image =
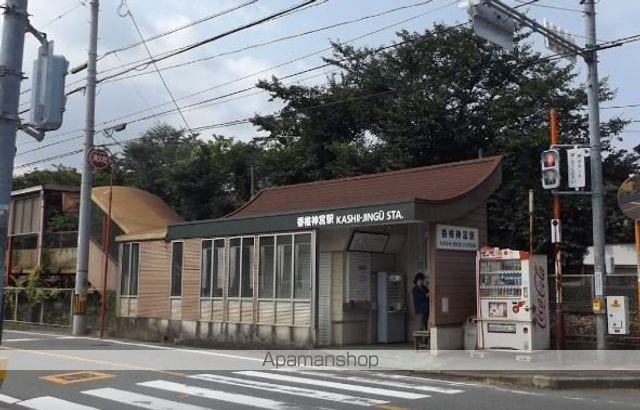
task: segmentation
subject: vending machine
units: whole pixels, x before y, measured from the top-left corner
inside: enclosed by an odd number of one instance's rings
[[[546,256],[531,255],[527,252],[495,248],[483,248],[477,254],[477,275],[478,345],[480,349],[510,349],[526,351],[548,349],[550,345],[549,315]]]

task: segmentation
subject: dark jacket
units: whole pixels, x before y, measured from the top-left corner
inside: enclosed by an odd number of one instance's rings
[[[428,288],[422,287],[414,286],[412,291],[412,295],[414,307],[414,312],[416,315],[419,314],[426,316],[428,309]]]

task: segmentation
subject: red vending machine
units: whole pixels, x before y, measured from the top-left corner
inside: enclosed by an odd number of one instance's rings
[[[477,254],[477,275],[478,345],[479,349],[509,349],[526,351],[548,349],[550,344],[549,316],[546,255],[531,255],[527,252],[495,248],[483,248]]]

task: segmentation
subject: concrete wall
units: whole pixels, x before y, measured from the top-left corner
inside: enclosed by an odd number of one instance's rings
[[[153,318],[118,318],[114,328],[110,332],[110,336],[127,338],[152,342],[162,342],[214,348],[216,347],[273,348],[310,348],[314,345],[310,327],[261,325],[234,323],[219,323],[206,321],[157,319]]]

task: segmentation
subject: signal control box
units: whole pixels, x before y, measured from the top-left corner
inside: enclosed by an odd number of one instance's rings
[[[607,305],[608,333],[614,335],[626,335],[630,333],[629,322],[629,304],[627,296],[606,296]]]

